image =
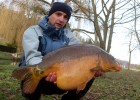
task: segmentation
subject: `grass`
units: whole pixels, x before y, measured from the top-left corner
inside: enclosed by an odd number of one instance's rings
[[[96,78],[92,86],[85,96],[81,99],[84,100],[140,100],[140,71],[138,72],[133,71],[129,70],[123,70],[119,72],[115,72],[105,73],[103,76]],[[20,82],[12,77],[11,76],[12,71],[18,66],[14,65],[10,65],[11,63],[11,54],[9,53],[0,52],[0,100],[24,100],[24,99],[21,95],[20,86]],[[52,96],[46,95],[48,96],[42,96],[42,100],[60,100],[61,96],[62,95],[50,95]]]
[[[107,73],[100,77],[96,78],[96,81],[95,79],[94,83],[88,92],[82,100],[140,100],[140,80],[139,75],[140,77],[140,72],[131,71],[127,70],[123,70],[120,72],[115,72]],[[21,96],[20,89],[19,81],[11,77],[12,70],[18,66],[6,65],[0,65],[0,100],[23,100],[25,99]],[[42,100],[59,100],[61,96],[53,95],[51,96],[42,96]]]
[[[3,52],[0,51],[0,59],[6,60],[10,60],[12,58],[11,53]]]
[[[131,99],[136,100],[140,100],[140,80],[139,75],[140,77],[140,72],[136,72],[127,70],[123,70],[123,71],[115,73],[116,72],[108,73],[107,73],[101,77],[96,79],[91,90],[91,95],[93,95],[89,97],[94,98],[91,100],[133,100]]]
[[[12,63],[11,59],[12,59],[11,53],[3,52],[0,51],[0,64],[4,65],[8,65]]]

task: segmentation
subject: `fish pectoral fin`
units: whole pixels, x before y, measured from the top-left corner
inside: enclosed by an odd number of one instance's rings
[[[23,84],[22,88],[24,93],[28,93],[26,94],[30,93],[33,93],[35,90],[38,84],[41,79],[41,77],[37,77],[36,73],[34,73],[35,67],[25,67],[23,68],[18,68],[13,71],[12,76],[17,79],[22,80]]]
[[[76,93],[78,94],[80,91],[85,89],[87,83],[84,83],[79,86],[78,87]]]
[[[101,67],[100,66],[96,66],[96,67],[89,69],[92,71],[97,71],[101,70]]]

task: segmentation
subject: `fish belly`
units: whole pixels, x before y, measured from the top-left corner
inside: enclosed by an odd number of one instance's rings
[[[96,68],[96,62],[94,62],[94,58],[92,57],[82,57],[84,58],[70,60],[59,64],[58,65],[60,68],[58,72],[57,73],[57,85],[60,89],[67,90],[72,90],[76,89],[82,85],[86,85],[87,82],[92,79],[95,73],[96,72],[93,72],[89,69],[91,69],[95,66]]]

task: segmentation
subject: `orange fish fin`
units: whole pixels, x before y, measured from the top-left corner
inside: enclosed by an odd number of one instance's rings
[[[18,68],[13,71],[12,76],[15,78],[23,81],[23,89],[24,93],[33,93],[36,88],[38,84],[41,79],[41,76],[39,75],[40,73],[40,69],[37,67],[24,67],[22,68]]]
[[[80,91],[85,89],[87,83],[84,83],[79,86],[78,87],[76,93],[78,94]]]
[[[39,84],[40,78],[35,77],[34,78],[32,74],[28,74],[27,76],[23,81],[23,89],[24,93],[30,94],[34,92],[38,84]]]
[[[100,66],[96,66],[96,67],[89,69],[92,71],[97,71],[101,70],[101,67]]]
[[[20,68],[16,68],[14,71],[13,69],[12,76],[13,77],[19,80],[23,80],[25,76],[29,71],[30,73],[30,67],[18,67]]]

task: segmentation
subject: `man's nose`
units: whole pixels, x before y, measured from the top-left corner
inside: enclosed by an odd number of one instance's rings
[[[62,22],[64,22],[65,18],[62,16],[58,19]]]

